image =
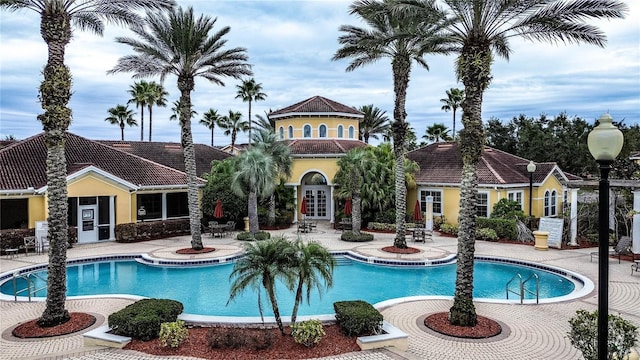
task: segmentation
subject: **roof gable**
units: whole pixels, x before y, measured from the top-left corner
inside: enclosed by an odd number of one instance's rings
[[[363,113],[356,109],[321,96],[314,96],[284,108],[274,111],[269,114],[269,117],[273,119],[295,116],[311,116],[315,115],[320,116],[332,115],[345,117],[360,118],[364,117]]]

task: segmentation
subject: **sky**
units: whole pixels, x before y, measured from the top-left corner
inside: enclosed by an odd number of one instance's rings
[[[351,72],[345,72],[349,60],[331,61],[338,48],[339,27],[346,24],[363,26],[357,17],[348,14],[351,1],[329,0],[279,0],[241,1],[177,0],[180,7],[192,6],[196,14],[203,14],[217,19],[214,31],[228,25],[232,29],[226,37],[228,47],[245,47],[256,81],[261,84],[267,99],[252,104],[252,116],[288,106],[318,94],[355,108],[372,103],[392,118],[394,98],[390,60],[384,59]],[[494,79],[485,93],[482,112],[484,121],[494,118],[507,122],[520,114],[528,117],[555,116],[561,113],[593,122],[604,113],[610,113],[615,120],[631,125],[640,123],[640,0],[627,0],[629,11],[625,19],[594,21],[607,35],[606,48],[583,44],[548,44],[510,38],[512,52],[509,59],[496,58],[492,70]],[[116,36],[134,36],[128,29],[108,24],[102,37],[89,32],[74,31],[74,36],[66,51],[66,62],[73,75],[71,107],[73,114],[70,132],[95,140],[120,140],[120,128],[103,120],[108,116],[107,110],[130,99],[129,88],[135,81],[129,73],[106,75],[120,57],[133,53],[130,47],[115,42]],[[0,14],[0,140],[11,135],[20,140],[42,132],[42,126],[36,117],[42,110],[38,101],[38,90],[47,56],[46,46],[39,33],[39,15],[30,10],[11,12],[2,10]],[[463,87],[454,74],[455,56],[430,56],[426,58],[430,70],[413,66],[407,96],[407,120],[420,139],[428,126],[441,122],[452,129],[452,113],[441,110],[446,89]],[[240,79],[226,78],[224,87],[199,79],[192,94],[195,115],[192,126],[194,142],[211,144],[211,131],[198,122],[206,111],[213,108],[223,115],[232,110],[241,112],[246,121],[249,105],[235,98]],[[177,121],[169,121],[172,104],[179,96],[175,77],[169,76],[163,84],[169,94],[167,108],[153,107],[153,141],[180,142],[180,129]],[[215,128],[214,146],[230,144],[230,137]],[[140,140],[140,127],[125,127],[125,140]],[[148,140],[148,116],[145,110],[145,140]],[[247,142],[247,135],[239,135],[237,143]],[[138,120],[141,112],[131,104]],[[456,128],[461,129],[459,110]]]

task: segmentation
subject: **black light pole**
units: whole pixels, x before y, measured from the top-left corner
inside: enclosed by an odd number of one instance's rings
[[[588,134],[588,149],[599,165],[600,174],[599,189],[599,225],[598,288],[598,320],[597,325],[598,359],[608,359],[608,272],[609,260],[608,256],[609,238],[609,182],[608,177],[611,165],[622,149],[624,139],[621,131],[611,124],[613,119],[609,114],[604,114],[598,119],[599,125]]]
[[[536,170],[536,166],[534,162],[531,160],[529,164],[527,166],[527,170],[529,174],[529,228],[531,231],[532,227],[532,202],[533,178],[533,174]]]

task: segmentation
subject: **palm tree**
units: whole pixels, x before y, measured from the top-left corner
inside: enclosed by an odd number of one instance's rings
[[[170,121],[174,121],[179,120],[181,113],[181,109],[180,100],[173,101],[173,105],[171,109],[171,113],[172,113],[169,118]],[[190,112],[190,119],[193,119],[199,113],[192,108]]]
[[[166,96],[170,94],[166,91],[162,85],[152,81],[149,85],[149,91],[147,94],[147,99],[146,103],[149,111],[149,137],[148,141],[151,142],[152,140],[152,109],[154,105],[162,107],[166,107],[166,103],[167,101]]]
[[[224,135],[228,136],[231,135],[231,151],[234,151],[235,144],[238,132],[242,132],[243,133],[250,129],[249,122],[242,120],[242,114],[239,112],[235,112],[229,109],[229,115],[223,116],[219,125],[220,128],[225,129]]]
[[[252,120],[251,116],[252,102],[257,101],[265,100],[267,95],[262,92],[262,86],[260,83],[256,83],[255,79],[251,78],[243,81],[241,85],[236,85],[237,91],[236,99],[237,98],[243,99],[243,102],[248,102],[248,113],[249,147],[251,146],[252,134]]]
[[[389,119],[385,112],[371,104],[362,106],[359,110],[364,113],[364,117],[361,121],[359,126],[360,132],[360,138],[364,140],[364,142],[368,144],[369,138],[371,137],[377,140],[378,138],[378,134],[383,134],[390,128]]]
[[[230,276],[232,280],[229,298],[227,304],[232,301],[247,288],[251,288],[258,292],[258,306],[261,317],[263,319],[262,305],[260,291],[260,285],[264,288],[269,298],[276,321],[282,335],[285,335],[275,291],[276,278],[281,278],[288,287],[292,290],[293,276],[290,270],[291,258],[293,254],[293,247],[291,243],[281,236],[266,240],[253,242],[248,243],[244,245],[244,256],[237,261]]]
[[[419,65],[428,69],[428,65],[423,57],[427,53],[447,53],[448,49],[440,43],[437,34],[441,29],[441,22],[436,21],[442,15],[433,11],[432,18],[418,23],[413,16],[406,16],[404,12],[394,12],[394,0],[371,1],[367,0],[358,0],[350,8],[352,14],[356,14],[368,25],[369,29],[348,25],[341,26],[340,30],[345,33],[337,39],[343,46],[334,55],[333,60],[354,58],[345,70],[351,71],[384,58],[391,59],[395,95],[394,114],[394,121],[391,126],[394,140],[394,151],[396,158],[395,174],[396,208],[396,234],[393,246],[400,248],[407,248],[405,237],[406,191],[404,180],[405,139],[408,128],[405,109],[406,95],[413,60]],[[410,35],[414,33],[420,33],[420,35]]]
[[[280,182],[285,181],[291,176],[292,167],[291,148],[280,141],[274,132],[260,129],[257,133],[254,133],[253,141],[256,147],[261,149],[273,159]],[[268,224],[271,225],[275,224],[275,210],[276,204],[275,193],[272,193],[269,198],[269,209]]]
[[[130,86],[129,93],[131,95],[131,99],[126,104],[134,103],[141,111],[141,120],[140,124],[141,130],[140,137],[140,141],[144,141],[144,113],[145,109],[148,105],[148,95],[151,91],[149,82],[143,80],[136,82]]]
[[[198,122],[206,127],[211,130],[211,147],[215,146],[214,145],[214,130],[216,125],[221,123],[222,116],[217,113],[217,110],[211,108],[203,114],[203,118]]]
[[[447,141],[451,141],[452,137],[449,134],[449,130],[444,124],[440,123],[436,123],[426,129],[425,135],[422,136],[422,138],[428,141],[433,142]]]
[[[293,309],[291,317],[291,323],[296,323],[298,308],[303,299],[303,293],[306,293],[306,300],[308,304],[310,300],[311,290],[314,288],[318,290],[319,295],[322,295],[323,289],[332,287],[333,283],[333,271],[336,262],[331,253],[318,242],[312,242],[306,243],[299,239],[293,243],[294,251],[292,258],[293,262],[290,266],[297,276],[297,284]]]
[[[440,99],[440,101],[445,104],[440,108],[446,112],[452,111],[453,115],[453,128],[452,133],[454,140],[456,135],[456,113],[457,109],[461,106],[461,104],[464,99],[464,90],[456,88],[452,88],[446,91],[447,98]]]
[[[12,11],[23,9],[33,10],[40,15],[40,33],[47,46],[48,56],[47,63],[43,70],[44,79],[40,87],[40,100],[44,113],[37,116],[42,123],[45,133],[45,142],[47,150],[47,187],[49,255],[46,307],[38,322],[39,326],[53,326],[67,322],[70,317],[65,307],[66,295],[66,251],[68,244],[67,168],[65,153],[66,134],[71,121],[71,110],[67,107],[71,96],[71,74],[65,63],[65,50],[72,38],[74,28],[90,31],[101,36],[106,22],[133,25],[141,23],[141,18],[136,14],[137,10],[168,7],[173,5],[173,0],[123,0],[106,2],[102,0],[64,1],[40,0],[0,0],[0,8]]]
[[[274,159],[261,148],[251,148],[239,154],[238,159],[237,168],[232,180],[232,188],[233,192],[240,196],[246,196],[248,200],[249,233],[255,234],[259,231],[258,214],[258,197],[265,198],[271,195],[275,189],[277,184],[274,180],[278,174]]]
[[[125,124],[131,126],[137,126],[137,123],[133,116],[135,113],[126,106],[118,104],[117,106],[108,110],[109,116],[104,120],[114,125],[119,125],[121,132],[121,140],[124,141],[124,132]]]
[[[251,75],[250,66],[247,62],[246,50],[242,48],[223,49],[226,42],[224,37],[231,30],[228,26],[210,35],[217,20],[203,15],[195,18],[191,6],[186,11],[179,7],[167,12],[157,12],[148,14],[145,25],[132,29],[140,39],[117,37],[116,41],[130,46],[138,54],[121,57],[110,73],[127,72],[135,72],[134,77],[146,77],[160,75],[161,82],[169,74],[177,76],[177,87],[180,92],[179,106],[181,134],[181,142],[184,154],[188,188],[188,200],[192,248],[196,250],[202,249],[200,214],[198,203],[198,184],[195,161],[195,153],[191,128],[191,117],[192,113],[191,92],[195,89],[195,77],[202,77],[218,85],[224,85],[221,78],[226,77],[239,78],[244,75]]]
[[[449,319],[452,324],[471,327],[478,322],[472,296],[476,219],[477,177],[477,165],[481,157],[485,140],[481,113],[483,96],[492,79],[491,66],[496,55],[508,59],[511,51],[508,40],[516,35],[528,40],[573,43],[585,43],[604,47],[607,38],[596,26],[592,25],[592,20],[623,17],[628,7],[623,3],[615,0],[527,1],[505,1],[497,2],[469,0],[444,0],[449,15],[454,23],[448,30],[450,39],[456,42],[459,48],[455,72],[464,85],[465,97],[461,105],[463,113],[462,120],[464,127],[459,136],[459,148],[463,162],[461,185],[457,269],[454,303],[450,310]],[[408,8],[415,13],[432,8],[432,1],[414,0],[409,2]]]
[[[339,189],[339,194],[344,197],[351,197],[352,201],[352,231],[355,233],[360,233],[362,221],[362,208],[361,204],[362,200],[362,189],[366,187],[365,182],[366,175],[369,169],[375,166],[376,161],[374,161],[370,152],[365,148],[356,148],[349,151],[342,157],[338,160],[337,164],[343,174],[336,174],[336,178],[342,177],[348,185]]]
[[[256,115],[257,120],[255,121],[254,122],[259,129],[276,132],[275,125],[275,120],[271,119],[268,115],[272,112],[271,108],[269,111],[265,111],[265,115],[264,116],[260,115]]]

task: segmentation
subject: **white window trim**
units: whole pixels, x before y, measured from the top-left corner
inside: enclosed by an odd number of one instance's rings
[[[279,136],[280,140],[283,140],[284,138],[284,128],[285,127],[281,126],[279,128]]]
[[[487,218],[490,217],[491,213],[491,192],[489,191],[478,191],[478,195],[482,194],[486,194],[487,198],[487,202],[486,206],[487,208],[487,212],[486,216]],[[476,198],[476,207],[478,206],[478,202]]]
[[[292,125],[289,125],[287,130],[289,139],[293,139],[294,135],[294,129]]]
[[[303,125],[302,130],[302,138],[306,138],[304,139],[310,138],[314,138],[313,133],[313,126],[311,124],[307,123]],[[310,129],[310,136],[308,137],[305,136],[305,129],[308,125]]]
[[[428,192],[436,192],[440,193],[440,208],[442,212],[444,210],[444,192],[442,189],[432,188],[420,188],[418,192],[419,196],[418,194],[422,206],[422,193],[423,191]],[[435,216],[441,216],[444,214],[441,212],[436,214],[435,210],[433,214]]]
[[[336,131],[338,132],[336,134],[337,138],[344,138],[344,126],[341,124],[339,124]],[[342,134],[341,132],[342,129]]]
[[[347,138],[351,139],[355,139],[356,137],[356,130],[354,126],[350,125],[348,128],[347,134]],[[353,134],[353,135],[351,134],[352,132]]]
[[[321,123],[320,125],[319,123],[317,130],[318,134],[318,138],[328,138],[329,136],[329,128],[325,123]],[[323,137],[320,136],[320,130],[323,125],[325,128],[325,136]]]
[[[518,194],[520,194],[520,203],[519,201],[522,210],[524,210],[524,191],[522,190],[516,190],[512,191],[508,191],[507,194],[507,199],[509,199],[509,195],[513,195],[514,200],[517,201]]]

